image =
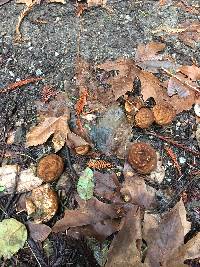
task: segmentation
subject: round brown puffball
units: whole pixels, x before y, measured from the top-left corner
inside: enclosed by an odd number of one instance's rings
[[[143,142],[139,142],[131,145],[131,146],[128,153],[128,161],[135,170],[142,174],[148,174],[154,170],[156,170],[155,169],[157,165],[157,157],[155,149],[149,144]]]
[[[58,208],[58,198],[56,192],[51,189],[49,185],[50,184],[45,184],[33,189],[30,195],[26,197],[26,208],[28,215],[32,217],[35,223],[47,222],[48,221],[54,216]]]
[[[156,104],[153,108],[153,112],[155,120],[156,123],[164,126],[169,124],[172,123],[172,122],[176,115],[176,113],[173,107],[168,103],[163,103],[165,102],[158,104]]]
[[[146,107],[142,108],[136,113],[135,118],[135,122],[137,126],[144,129],[149,127],[154,121],[154,116],[152,111],[148,108],[144,108]]]
[[[54,181],[59,178],[59,177],[63,172],[64,168],[64,164],[63,159],[59,156],[55,154],[49,154],[41,159],[38,164],[37,171],[37,176],[41,178],[46,182],[50,182]]]

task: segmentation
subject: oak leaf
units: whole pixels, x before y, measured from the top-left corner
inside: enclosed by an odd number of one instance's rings
[[[146,240],[148,247],[145,263],[149,264],[150,267],[158,267],[162,265],[167,267],[166,263],[172,256],[178,248],[184,244],[184,236],[190,231],[191,223],[186,220],[186,211],[182,200],[180,200],[172,210],[166,214],[165,214],[157,228],[155,223],[152,230],[149,226],[148,229],[152,231],[151,235],[145,235],[153,238]],[[144,227],[145,229],[145,224]]]
[[[74,227],[86,225],[90,225],[95,224],[104,220],[117,218],[120,216],[117,211],[117,210],[113,204],[107,204],[100,201],[97,198],[93,197],[82,205],[81,206],[80,208],[73,210],[66,210],[65,213],[64,218],[56,222],[56,223],[53,227],[53,232],[60,232],[66,230],[71,227]]]
[[[120,58],[114,61],[107,61],[102,64],[95,66],[98,68],[103,69],[108,72],[114,70],[118,72],[118,74],[113,77],[108,78],[108,82],[111,86],[114,98],[116,100],[121,96],[122,96],[128,91],[132,91],[133,89],[133,83],[136,77],[139,75],[140,71],[138,67],[137,67],[132,59],[128,59]]]
[[[71,147],[85,144],[86,145],[88,144],[83,138],[79,137],[71,131],[69,127],[68,122],[70,118],[70,112],[67,103],[68,103],[65,94],[61,93],[56,96],[55,100],[50,101],[48,105],[41,102],[37,103],[38,108],[38,112],[40,116],[40,121],[38,125],[34,127],[27,133],[26,139],[26,145],[27,147],[40,145],[46,142],[51,135],[53,135],[52,141],[54,146],[55,152],[59,151],[64,145],[66,143]]]
[[[112,267],[114,266],[119,267],[123,266],[132,267],[147,267],[146,264],[141,263],[141,243],[142,239],[141,228],[141,218],[140,207],[133,205],[131,205],[127,214],[122,220],[121,229],[115,237],[111,245],[108,253],[107,262],[105,267]]]

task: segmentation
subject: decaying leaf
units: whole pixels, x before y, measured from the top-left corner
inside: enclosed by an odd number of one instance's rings
[[[38,224],[28,221],[27,224],[29,232],[30,237],[36,242],[43,242],[48,236],[51,232],[51,228],[48,226],[44,224]]]
[[[112,200],[113,196],[114,198],[115,190],[117,190],[119,187],[120,189],[121,184],[120,184],[116,175],[114,172],[108,173],[103,173],[96,171],[94,171],[94,177],[95,187],[94,191],[96,195],[105,199]]]
[[[54,145],[54,148],[56,152],[62,148],[67,141],[71,147],[74,139],[77,146],[78,142],[81,144],[89,144],[80,137],[79,139],[75,138],[75,134],[69,129],[68,122],[70,118],[70,112],[67,103],[67,99],[65,94],[61,93],[56,96],[55,100],[50,101],[48,105],[41,102],[38,103],[38,110],[40,117],[41,122],[36,126],[31,129],[28,133],[26,137],[27,138],[26,145],[27,147],[39,145],[45,143],[50,136],[53,135],[52,141]],[[71,135],[71,140],[68,139]]]
[[[0,186],[4,186],[4,193],[6,194],[10,194],[14,192],[16,189],[16,192],[20,193],[30,191],[34,188],[35,188],[41,185],[43,181],[40,178],[36,177],[34,173],[35,173],[34,168],[26,169],[27,170],[18,171],[19,166],[15,165],[5,165],[2,167],[0,167]]]
[[[122,224],[121,229],[112,242],[108,255],[107,260],[105,267],[115,267],[113,266],[119,267],[124,266],[131,267],[135,267],[146,266],[141,263],[141,242],[142,238],[141,229],[141,219],[140,208],[137,206],[131,205],[130,209],[127,214],[125,218],[122,219]]]
[[[66,210],[65,213],[64,218],[56,222],[56,223],[53,227],[53,232],[60,232],[66,230],[70,227],[75,227],[85,225],[89,225],[94,224],[100,222],[104,220],[117,218],[121,215],[117,212],[117,210],[113,204],[108,204],[104,203],[93,197],[78,209],[74,210]]]
[[[146,240],[148,247],[145,263],[149,264],[150,267],[159,267],[160,265],[165,266],[166,261],[171,258],[177,249],[184,244],[184,237],[190,229],[191,223],[186,220],[186,211],[182,200],[180,200],[172,210],[163,217],[160,223],[157,228],[153,226],[154,229],[152,235],[152,240]]]
[[[179,71],[185,75],[189,77],[188,78],[192,80],[193,81],[200,80],[200,68],[194,65],[190,65],[192,66],[183,66],[178,69],[178,71]]]
[[[79,178],[77,186],[77,191],[82,200],[87,200],[91,199],[93,195],[94,185],[93,171],[88,167],[82,172],[82,173],[80,177]]]
[[[94,224],[77,227],[73,227],[71,228],[67,231],[67,235],[71,236],[75,238],[79,238],[82,236],[88,237],[92,237],[101,242],[114,233],[118,231],[119,231],[120,225],[120,224],[119,220],[115,219],[112,220],[108,219],[109,220],[104,220],[96,223]]]
[[[178,248],[172,256],[167,262],[166,266],[177,266],[179,263],[183,263],[186,259],[192,259],[199,258],[200,256],[200,233],[196,233],[198,234],[191,239],[185,244]]]
[[[128,163],[125,163],[124,169],[123,171],[125,179],[125,181],[122,185],[122,187],[120,191],[125,201],[130,202],[141,207],[149,208],[154,206],[155,204],[155,189],[145,184],[145,182],[143,178],[138,176],[131,167]]]
[[[132,59],[128,59],[120,58],[114,61],[107,61],[102,64],[95,66],[98,68],[106,70],[107,72],[115,70],[115,71],[119,73],[113,77],[110,77],[108,81],[111,86],[114,98],[116,100],[121,96],[126,95],[124,94],[128,91],[132,91],[133,89],[133,83],[135,79],[139,74],[140,71],[137,67]]]
[[[3,257],[4,259],[8,259],[12,257],[19,249],[23,247],[27,239],[27,231],[25,225],[13,218],[9,218],[11,219],[5,219],[1,222],[0,223],[0,257]]]
[[[165,48],[165,44],[163,43],[155,42],[151,42],[146,45],[143,44],[139,44],[137,48],[135,58],[136,64],[140,66],[143,69],[147,71],[156,72],[154,73],[158,72],[158,69],[176,69],[176,67],[177,67],[175,63],[165,58],[163,54],[157,54]]]
[[[198,21],[187,21],[180,25],[180,28],[181,26],[184,30],[184,31],[178,34],[179,39],[185,43],[187,45],[193,48],[200,42],[200,22]]]
[[[143,99],[146,101],[148,98],[153,97],[156,103],[167,102],[176,110],[176,114],[178,114],[183,111],[191,109],[193,104],[195,103],[196,98],[195,91],[188,87],[187,86],[187,90],[190,90],[190,93],[184,97],[182,97],[178,95],[174,95],[170,97],[168,96],[166,88],[163,87],[157,77],[150,73],[149,72],[141,71],[140,75],[141,87],[142,91],[141,92],[143,96]],[[177,79],[176,80],[179,82]],[[174,91],[174,86],[173,89]]]

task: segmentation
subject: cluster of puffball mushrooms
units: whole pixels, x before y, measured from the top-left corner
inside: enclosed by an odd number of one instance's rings
[[[36,223],[46,222],[50,220],[55,214],[58,208],[58,198],[56,192],[50,188],[49,183],[56,181],[60,177],[64,170],[64,164],[63,159],[59,156],[55,154],[49,154],[41,159],[38,164],[37,171],[37,176],[41,178],[45,183],[37,188],[33,189],[30,195],[26,196],[26,207],[28,215],[30,215]],[[125,104],[125,108],[127,115],[133,115],[135,124],[137,126],[144,129],[150,127],[154,122],[158,124],[163,126],[167,125],[171,123],[175,117],[176,113],[172,106],[168,103],[157,104],[151,109],[144,106],[144,102],[137,98],[131,99],[127,99]],[[148,174],[155,170],[157,165],[157,157],[155,149],[149,144],[142,142],[137,142],[130,145],[127,159],[132,168],[140,174]],[[82,155],[82,153],[77,152],[78,154]]]
[[[58,208],[58,197],[55,191],[49,187],[49,183],[56,181],[60,177],[64,170],[64,164],[63,159],[59,156],[55,154],[49,154],[41,159],[38,164],[37,171],[37,176],[43,179],[44,184],[32,190],[31,194],[26,197],[26,206],[27,212],[33,219],[35,223],[47,222],[54,216]],[[156,168],[157,164],[157,157],[155,149],[149,144],[141,142],[131,144],[128,153],[128,161],[133,168],[140,174],[148,174]]]

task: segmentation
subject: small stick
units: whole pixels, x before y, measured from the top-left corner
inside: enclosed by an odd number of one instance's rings
[[[39,77],[37,78],[34,77],[30,78],[16,82],[13,83],[7,86],[7,87],[0,90],[0,93],[5,93],[9,91],[11,91],[15,89],[24,85],[28,85],[27,84],[36,82],[43,79],[44,78]]]
[[[171,139],[168,138],[170,137],[163,136],[156,133],[147,131],[146,133],[148,134],[156,137],[163,141],[167,142],[168,144],[172,144],[172,145],[182,149],[188,152],[189,153],[190,153],[197,157],[200,157],[200,153],[191,149],[188,147],[175,141]]]

